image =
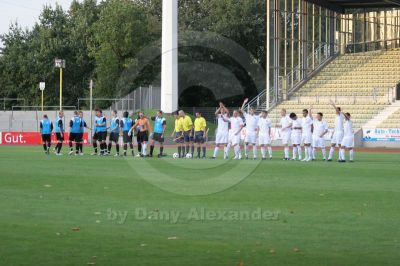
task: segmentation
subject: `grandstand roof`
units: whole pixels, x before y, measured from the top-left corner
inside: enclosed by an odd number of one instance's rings
[[[325,7],[339,12],[343,12],[347,9],[352,8],[372,8],[399,7],[400,9],[400,0],[382,0],[384,1],[372,0],[361,1],[355,0],[308,0],[308,1]]]

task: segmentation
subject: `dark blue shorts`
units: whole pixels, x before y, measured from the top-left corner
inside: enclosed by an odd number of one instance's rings
[[[181,132],[177,132],[175,135],[175,143],[183,143],[184,141],[184,134],[183,136]]]
[[[205,141],[204,136],[204,132],[202,131],[198,131],[196,132],[195,133],[194,142],[197,143],[203,144]]]
[[[190,129],[189,131],[185,131],[184,134],[184,142],[190,142],[194,140],[193,134],[191,133],[193,133]]]

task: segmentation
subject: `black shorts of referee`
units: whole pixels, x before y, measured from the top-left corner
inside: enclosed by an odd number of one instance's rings
[[[194,141],[195,143],[202,144],[205,142],[204,133],[204,131],[197,131],[195,132]]]
[[[137,136],[138,140],[139,143],[148,142],[149,136],[148,131],[139,131]]]

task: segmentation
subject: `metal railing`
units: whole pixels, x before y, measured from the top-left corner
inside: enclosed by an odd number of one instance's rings
[[[125,96],[121,98],[121,100],[113,103],[112,107],[113,109],[122,110],[132,110],[155,109],[161,109],[161,87],[155,87],[151,85],[147,87],[140,87],[131,92]]]
[[[348,44],[346,46],[346,53],[356,53],[374,51],[385,50],[397,48],[400,48],[400,39],[396,37],[396,39],[383,40],[354,43]]]
[[[128,106],[128,109],[126,110],[130,110],[129,106],[130,104],[129,100],[128,99],[120,98],[94,98],[92,99],[94,107],[98,105],[96,103],[102,102],[107,104],[112,103],[113,103],[112,107],[114,104],[115,106],[117,102],[122,102],[127,104],[124,105]],[[78,102],[77,104],[78,110],[82,110],[89,106],[90,98],[78,98]]]
[[[3,103],[3,109],[5,112],[8,108],[8,104],[9,105],[8,103],[11,103],[11,104],[15,102],[23,102],[24,107],[26,105],[26,101],[25,98],[9,98],[5,97],[1,99],[0,99]]]
[[[308,80],[313,76],[323,67],[333,59],[337,55],[339,51],[338,46],[334,45],[334,52],[335,53],[331,54],[331,46],[328,44],[323,44],[318,47],[312,54],[308,56],[307,61],[307,66],[312,66],[307,69],[303,69],[300,65],[296,66],[290,73],[283,77],[279,81],[279,88],[281,88],[280,95],[276,95],[276,101],[270,101],[270,109],[272,109],[287,97],[293,94],[304,82]],[[267,91],[266,89],[261,92],[247,104],[247,108],[253,107],[254,109],[266,108],[266,95]],[[302,77],[301,72],[304,71],[308,74]],[[286,90],[283,91],[285,86]],[[271,88],[268,89],[272,92]],[[285,94],[285,97],[282,95]]]
[[[14,106],[12,106],[11,111],[17,111],[15,110],[26,111],[40,111],[42,110],[42,106],[27,106],[21,105],[23,106],[16,105]],[[59,110],[59,106],[43,106],[43,109],[46,110]],[[63,106],[63,110],[76,110],[76,106]]]
[[[284,77],[286,84],[285,83],[286,91],[286,96],[288,97],[294,93],[300,86],[305,81],[310,79],[310,77],[324,66],[338,54],[338,48],[335,44],[333,54],[330,53],[330,45],[325,44],[319,46],[307,59],[307,66],[312,66],[307,69],[302,69],[299,65],[294,68],[286,77]],[[302,77],[301,72],[304,71],[308,74]]]
[[[396,101],[396,87],[389,87],[384,89],[371,88],[372,94],[367,96],[365,92],[354,91],[345,96],[341,95],[340,96],[340,92],[336,93],[329,93],[329,91],[326,92],[316,93],[312,95],[305,95],[299,94],[292,98],[299,103],[309,103],[311,102],[317,104],[325,103],[328,104],[331,100],[335,102],[344,102],[353,104],[372,103],[385,103],[390,104]],[[379,95],[378,91],[384,92],[383,96]]]

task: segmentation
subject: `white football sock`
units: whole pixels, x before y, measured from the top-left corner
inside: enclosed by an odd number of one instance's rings
[[[235,157],[238,156],[239,156],[240,149],[239,145],[235,145],[237,146],[234,146]]]
[[[215,147],[213,155],[213,157],[217,157],[217,152],[218,154],[219,147],[217,147],[219,146]]]
[[[293,147],[293,151],[292,149],[293,153],[292,156],[293,154],[293,159],[295,160],[297,156],[297,147]]]
[[[284,154],[286,159],[288,159],[290,155],[289,152],[289,147],[285,147],[284,150]]]
[[[342,147],[340,150],[341,157],[340,155],[341,159],[342,160],[346,160],[345,157],[345,151]]]
[[[146,151],[147,147],[147,144],[146,143],[142,143],[142,153],[145,157],[147,154],[146,152],[148,151]]]
[[[272,159],[272,147],[270,146],[269,145],[268,150],[269,155]]]
[[[304,150],[305,156],[304,160],[305,159],[306,161],[309,157],[309,147],[305,146]]]
[[[350,161],[353,161],[354,152],[352,148],[350,151],[349,149],[349,157]]]
[[[326,149],[325,148],[321,148],[322,151],[323,159],[327,160],[326,159]]]
[[[231,146],[230,142],[224,149],[226,154],[226,156],[228,156],[230,151]]]
[[[332,147],[331,146],[328,159],[331,160],[333,158],[335,149],[336,148]]]
[[[316,159],[316,149],[314,146],[312,149],[312,159]]]
[[[256,158],[257,156],[257,146],[255,145],[253,145],[253,158]]]
[[[339,153],[338,151],[339,156],[338,154],[338,160],[344,160],[344,153],[341,153],[340,150],[342,148],[339,148]]]
[[[302,158],[302,149],[300,145],[298,147],[297,145],[298,156],[300,161]]]
[[[261,152],[262,158],[265,158],[266,156],[266,151],[265,146],[261,146],[260,150],[261,148]]]
[[[244,144],[244,149],[245,155],[247,158],[248,154],[248,144]]]

